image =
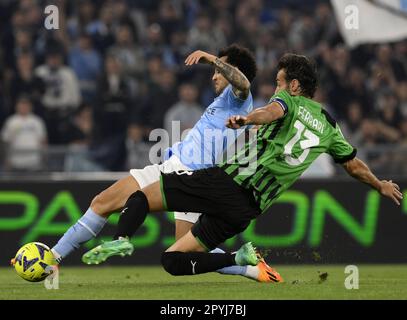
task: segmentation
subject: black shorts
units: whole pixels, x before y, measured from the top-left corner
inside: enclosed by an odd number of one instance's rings
[[[164,205],[168,211],[193,212],[197,212],[202,213],[197,223],[193,226],[192,231],[193,235],[209,250],[216,248],[219,244],[223,242],[246,229],[252,219],[256,218],[261,213],[251,192],[241,187],[228,175],[220,167],[212,167],[212,168],[193,171],[180,171],[161,175],[161,190],[163,197]]]

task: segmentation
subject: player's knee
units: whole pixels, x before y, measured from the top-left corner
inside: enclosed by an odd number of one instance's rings
[[[183,275],[184,274],[179,271],[181,271],[179,267],[178,269],[178,264],[179,258],[177,252],[163,252],[161,258],[161,263],[164,269],[170,274],[175,276],[179,275]]]
[[[110,212],[109,207],[108,199],[103,195],[103,192],[94,197],[91,203],[91,209],[97,214],[104,217],[108,216]]]
[[[101,204],[100,193],[93,198],[90,206],[95,213],[100,214]]]

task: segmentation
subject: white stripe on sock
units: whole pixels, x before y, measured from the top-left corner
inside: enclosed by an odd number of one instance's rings
[[[95,238],[97,235],[92,229],[91,231],[91,228],[84,223],[82,221],[78,220],[78,223],[88,230]]]
[[[225,251],[219,248],[216,248],[211,251],[209,252],[212,253],[225,253]]]

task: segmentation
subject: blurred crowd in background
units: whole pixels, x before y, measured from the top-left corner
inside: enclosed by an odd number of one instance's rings
[[[49,170],[80,171],[121,171],[149,164],[148,155],[151,144],[148,139],[150,131],[155,128],[170,128],[172,120],[181,120],[181,130],[191,128],[215,97],[211,82],[212,68],[202,65],[186,68],[183,63],[186,56],[197,48],[215,54],[219,49],[235,42],[248,47],[255,55],[259,71],[252,87],[255,108],[265,105],[274,92],[276,65],[280,57],[286,52],[304,54],[316,60],[319,69],[320,85],[315,97],[340,122],[343,133],[359,151],[359,156],[368,162],[377,173],[407,174],[407,69],[407,40],[396,43],[376,45],[364,45],[352,50],[345,48],[329,1],[205,0],[110,0],[52,1],[59,9],[59,30],[47,30],[44,26],[44,8],[51,2],[32,0],[0,0],[0,85],[1,171],[39,172]],[[315,172],[329,176],[340,172],[326,159]]]

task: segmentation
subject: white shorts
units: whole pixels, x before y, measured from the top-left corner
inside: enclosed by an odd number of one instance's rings
[[[140,187],[143,188],[155,182],[159,181],[161,173],[169,173],[180,170],[184,170],[191,171],[191,169],[182,164],[178,157],[173,155],[173,156],[161,164],[155,164],[147,166],[142,169],[131,169],[130,173],[137,181]],[[174,217],[178,220],[182,220],[194,223],[199,219],[200,213],[188,212],[174,212]]]

